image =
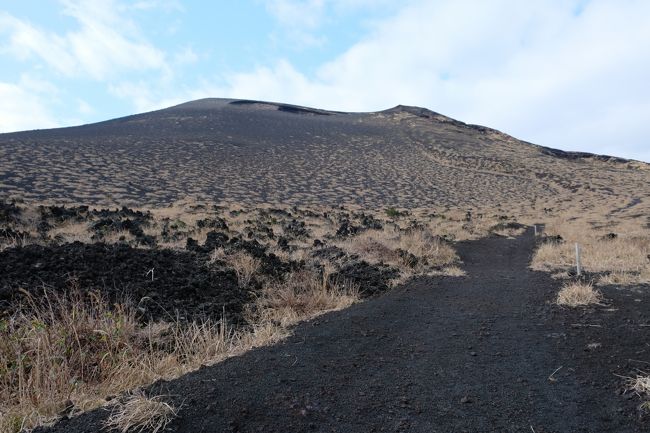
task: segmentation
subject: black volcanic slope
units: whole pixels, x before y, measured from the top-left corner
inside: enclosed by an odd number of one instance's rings
[[[0,198],[18,197],[27,199],[95,203],[113,202],[161,205],[190,196],[204,199],[259,203],[329,204],[352,203],[373,207],[391,205],[407,207],[450,206],[484,207],[505,203],[555,202],[580,191],[582,198],[610,196],[629,201],[638,198],[650,179],[650,172],[645,164],[612,158],[562,152],[525,143],[491,129],[459,122],[425,109],[401,106],[377,113],[340,113],[281,104],[239,100],[205,99],[158,111],[78,127],[24,132],[0,135]]]

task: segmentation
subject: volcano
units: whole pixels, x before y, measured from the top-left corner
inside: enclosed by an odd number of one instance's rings
[[[116,202],[143,205],[162,205],[189,197],[254,204],[273,203],[338,205],[343,203],[375,208],[390,206],[410,208],[433,207],[552,207],[580,200],[590,206],[609,202],[613,211],[650,194],[644,186],[650,184],[649,164],[613,157],[561,151],[527,143],[490,128],[460,122],[424,108],[400,106],[383,111],[363,113],[336,112],[279,103],[215,98],[198,100],[160,110],[82,126],[0,134],[0,195],[10,198],[98,204]]]

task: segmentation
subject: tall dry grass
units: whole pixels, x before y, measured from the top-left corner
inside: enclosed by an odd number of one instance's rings
[[[250,283],[252,279],[259,269],[261,264],[260,260],[243,251],[226,252],[222,247],[213,251],[210,257],[210,264],[219,261],[224,262],[234,270],[237,276],[239,286],[243,288],[247,287]]]
[[[135,310],[126,303],[112,304],[99,294],[76,291],[63,294],[48,292],[38,299],[26,295],[28,302],[16,313],[0,322],[0,433],[13,433],[48,422],[70,406],[76,413],[106,404],[105,397],[150,384],[159,379],[172,379],[204,365],[209,365],[259,346],[275,343],[289,335],[288,326],[322,313],[347,307],[358,300],[357,290],[353,286],[331,282],[327,274],[321,275],[306,271],[289,275],[287,280],[268,285],[249,310],[250,326],[236,332],[230,329],[224,320],[198,323],[171,323],[159,322],[143,325],[137,320]]]
[[[112,304],[96,293],[83,294],[79,291],[61,294],[46,291],[41,299],[30,298],[22,311],[0,321],[0,432],[14,432],[19,427],[30,427],[39,424],[56,415],[72,401],[76,410],[86,410],[103,404],[104,397],[150,383],[160,378],[173,378],[207,363],[215,362],[234,353],[239,349],[241,337],[229,330],[224,321],[185,325],[177,323],[152,323],[143,327],[136,318],[135,310],[126,304]]]
[[[113,407],[110,415],[104,424],[106,428],[118,430],[122,433],[133,431],[156,433],[164,430],[167,425],[178,415],[178,409],[167,402],[160,396],[151,397],[146,395],[141,391],[137,391],[123,400],[120,401]]]
[[[356,236],[338,243],[338,246],[351,253],[356,254],[370,263],[375,264],[382,263],[392,265],[399,268],[408,276],[417,274],[421,275],[434,274],[439,275],[441,270],[450,269],[449,274],[458,275],[458,270],[452,265],[459,260],[457,254],[451,246],[426,229],[414,230],[403,232],[388,227],[383,230],[367,230]]]
[[[641,228],[621,227],[615,238],[610,240],[606,235],[612,228],[604,228],[596,229],[581,222],[574,222],[563,220],[557,220],[547,226],[545,233],[562,236],[565,242],[542,244],[536,251],[531,264],[532,269],[544,271],[566,270],[575,267],[575,243],[579,243],[581,247],[581,265],[585,271],[605,274],[598,280],[599,284],[618,284],[622,285],[644,283],[650,283],[650,232]]]
[[[311,318],[328,311],[341,310],[359,301],[358,288],[348,283],[332,282],[327,269],[321,275],[308,271],[299,271],[288,275],[286,280],[267,286],[256,299],[252,313],[255,322],[266,323],[276,323],[283,327],[289,326],[299,321]]]

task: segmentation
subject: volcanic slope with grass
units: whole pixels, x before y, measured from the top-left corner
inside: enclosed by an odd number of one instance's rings
[[[463,123],[422,108],[400,106],[376,113],[342,113],[260,101],[205,99],[162,110],[80,127],[0,134],[0,433],[16,433],[30,428],[67,432],[126,431],[325,431],[642,432],[650,425],[650,377],[647,339],[650,274],[650,164],[593,154],[564,152],[523,142],[492,129]],[[582,275],[575,273],[575,243],[582,252]]]
[[[579,208],[587,211],[597,206],[615,211],[645,202],[650,194],[650,171],[646,163],[581,153],[569,153],[526,143],[490,128],[466,124],[422,108],[403,106],[372,113],[342,113],[268,102],[222,99],[203,99],[156,111],[78,127],[0,134],[0,197],[91,204],[162,205],[191,196],[212,201],[228,201],[240,203],[356,204],[369,208],[395,206],[407,208],[441,206],[480,209],[502,207],[510,210]]]

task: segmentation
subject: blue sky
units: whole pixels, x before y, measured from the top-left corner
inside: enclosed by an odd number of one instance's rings
[[[230,97],[278,101],[338,110],[375,111],[402,104],[423,106],[463,121],[493,127],[528,141],[557,148],[603,153],[650,161],[650,84],[650,2],[643,0],[418,0],[248,0],[213,2],[169,0],[20,0],[0,3],[0,131],[75,125],[161,108],[200,97]]]

